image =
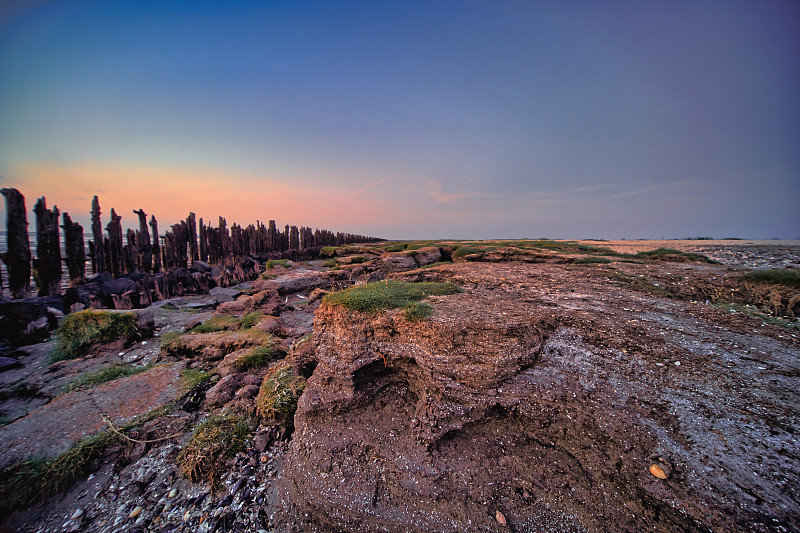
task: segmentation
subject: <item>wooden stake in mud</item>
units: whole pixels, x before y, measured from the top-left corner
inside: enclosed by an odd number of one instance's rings
[[[152,251],[154,259],[153,272],[157,273],[161,271],[161,254],[159,242],[158,227],[157,222],[153,214],[151,217],[149,224],[152,229]]]
[[[16,299],[27,297],[30,288],[31,266],[31,257],[30,246],[27,229],[28,225],[24,196],[17,190],[13,188],[3,188],[0,192],[5,197],[6,207],[7,251],[1,256],[8,269],[9,287],[12,297]]]
[[[146,213],[141,209],[137,210],[134,210],[133,213],[138,215],[139,221],[139,230],[136,234],[136,239],[140,260],[141,270],[149,273],[152,272],[152,250],[149,232],[147,225]]]
[[[62,266],[58,225],[59,211],[55,205],[51,210],[47,209],[45,197],[40,197],[33,210],[36,215],[37,237],[37,257],[34,261],[34,268],[37,272],[36,280],[39,286],[38,296],[53,296],[61,294],[60,283],[62,275]]]
[[[98,273],[106,271],[106,260],[105,256],[103,235],[100,215],[101,215],[98,196],[94,195],[92,202],[91,219],[93,243],[94,243],[92,248],[94,253],[93,260],[93,272]]]
[[[69,277],[69,286],[73,287],[82,283],[85,276],[85,264],[86,260],[83,227],[78,223],[72,221],[68,213],[64,212],[62,216],[63,223],[62,228],[64,232],[66,261]]]
[[[111,221],[107,224],[106,229],[108,233],[110,264],[110,270],[113,277],[119,277],[122,271],[123,257],[123,247],[121,221],[121,217],[116,214],[113,208],[111,210]]]

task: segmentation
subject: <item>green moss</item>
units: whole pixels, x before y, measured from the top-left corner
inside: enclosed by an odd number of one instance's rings
[[[233,364],[234,368],[239,371],[245,371],[254,370],[265,366],[275,359],[285,355],[285,351],[278,343],[274,342],[269,345],[254,347],[250,352],[238,358]]]
[[[770,270],[758,270],[747,273],[741,276],[741,279],[751,281],[762,283],[783,285],[795,287],[800,287],[800,270],[794,269],[774,269]]]
[[[181,384],[181,388],[186,391],[191,390],[209,380],[212,375],[199,369],[187,368],[180,371]]]
[[[136,313],[119,313],[106,311],[86,310],[67,315],[62,322],[57,331],[57,343],[53,355],[53,360],[59,360],[75,358],[85,354],[91,346],[121,339],[128,341],[134,340],[138,336],[137,317]]]
[[[453,252],[452,256],[455,258],[462,258],[466,256],[484,252],[485,249],[472,246],[460,246]]]
[[[279,266],[283,267],[288,268],[290,267],[289,260],[285,259],[271,259],[266,262],[266,268],[271,269],[275,266]]]
[[[432,295],[445,295],[460,292],[460,288],[453,283],[414,283],[389,280],[370,283],[353,287],[346,290],[329,294],[324,297],[325,302],[341,305],[354,310],[368,312],[401,307]]]
[[[368,261],[370,260],[365,257],[361,256],[355,256],[350,258],[350,263],[353,264],[360,264]]]
[[[761,311],[753,307],[739,304],[725,302],[721,302],[714,305],[716,307],[727,311],[733,314],[738,313],[761,320],[763,323],[779,327],[791,331],[800,331],[800,323],[777,317]]]
[[[244,448],[244,444],[250,429],[242,418],[225,414],[211,415],[207,420],[196,427],[189,441],[177,457],[177,462],[182,474],[194,482],[202,481],[208,483],[214,488],[218,488],[220,484],[220,477],[227,469],[227,461]]]
[[[320,257],[323,258],[328,258],[335,257],[338,249],[337,247],[329,246],[325,246],[327,247],[322,247],[320,250]]]
[[[161,335],[161,351],[174,355],[177,355],[178,350],[182,347],[182,340],[183,333],[179,331],[169,331],[171,332],[166,332]]]
[[[339,259],[337,258],[332,258],[322,263],[322,266],[325,267],[332,269],[338,269],[340,265]]]
[[[408,243],[396,243],[384,247],[383,249],[387,252],[398,252],[402,251],[406,249],[408,245]]]
[[[265,314],[258,312],[252,312],[245,315],[241,320],[240,325],[242,329],[248,329],[254,326],[260,322],[264,318]]]
[[[297,407],[297,401],[305,387],[305,379],[294,374],[289,363],[281,363],[274,366],[265,377],[256,400],[256,412],[260,419],[268,423],[292,427],[294,414]]]
[[[632,256],[636,258],[653,259],[660,259],[669,258],[669,256],[679,256],[691,261],[700,262],[704,262],[713,264],[717,264],[717,262],[710,258],[702,254],[690,253],[668,248],[659,248],[654,250],[638,252]]]
[[[97,370],[84,373],[78,378],[70,382],[65,388],[65,393],[72,390],[89,388],[109,381],[138,374],[153,368],[153,364],[142,366],[135,366],[131,364],[113,363]]]
[[[236,329],[239,327],[240,323],[239,319],[230,315],[219,315],[213,317],[199,325],[193,327],[187,332],[194,333],[209,333],[227,330]]]
[[[574,264],[591,264],[595,263],[600,264],[606,264],[611,262],[611,260],[605,257],[589,256],[585,256],[587,257],[583,257],[577,258],[574,262]]]
[[[414,302],[407,304],[403,307],[404,311],[404,315],[407,319],[416,321],[424,319],[428,317],[432,314],[433,310],[431,306],[425,303],[419,302]]]

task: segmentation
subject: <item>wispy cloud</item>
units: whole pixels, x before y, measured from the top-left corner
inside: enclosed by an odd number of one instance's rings
[[[373,182],[348,194],[347,197],[350,198],[354,197],[387,181],[388,181],[388,177],[378,180]]]

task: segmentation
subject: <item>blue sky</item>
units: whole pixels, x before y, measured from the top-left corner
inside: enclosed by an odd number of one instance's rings
[[[800,4],[794,1],[554,2],[225,2],[71,1],[12,2],[0,8],[0,185],[21,189],[31,207],[39,195],[85,222],[92,194],[98,194],[105,212],[114,206],[126,224],[135,225],[134,208],[154,213],[164,227],[194,210],[201,217],[249,223],[259,219],[395,238],[664,238],[696,236],[800,237]]]

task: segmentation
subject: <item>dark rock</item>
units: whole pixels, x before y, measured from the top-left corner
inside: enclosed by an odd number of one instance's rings
[[[233,301],[237,298],[242,294],[241,290],[229,288],[219,287],[213,287],[209,292],[210,295],[214,297],[215,301],[218,303],[229,302]]]
[[[190,268],[190,271],[195,272],[203,273],[207,273],[211,274],[213,270],[212,266],[206,262],[199,260],[193,262]]]

